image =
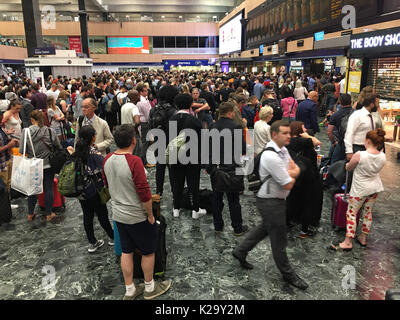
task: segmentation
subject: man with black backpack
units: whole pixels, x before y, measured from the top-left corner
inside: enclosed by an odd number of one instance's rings
[[[245,240],[232,251],[233,256],[238,259],[242,267],[246,269],[253,269],[253,265],[246,261],[246,257],[253,248],[268,235],[270,236],[273,258],[285,281],[300,289],[305,290],[308,286],[295,272],[290,265],[286,252],[287,243],[286,214],[286,200],[297,179],[300,174],[300,169],[291,158],[286,146],[290,144],[290,127],[288,122],[284,121],[278,121],[273,123],[270,130],[272,139],[267,145],[267,149],[263,151],[260,157],[259,168],[259,174],[261,181],[261,186],[258,192],[256,200],[256,204],[262,218],[262,223],[251,230]]]
[[[344,160],[346,156],[345,151],[344,139],[347,127],[348,120],[350,116],[354,110],[351,104],[351,96],[348,94],[341,94],[339,99],[339,103],[341,106],[340,110],[334,113],[330,118],[328,129],[327,133],[330,140],[334,149],[332,154],[331,161],[331,165],[336,162],[340,160]]]

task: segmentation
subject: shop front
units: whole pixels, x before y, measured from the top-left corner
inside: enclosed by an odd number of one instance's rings
[[[385,123],[385,129],[390,133],[398,130],[396,117],[400,117],[400,28],[394,28],[354,35],[351,37],[349,79],[348,87],[357,87],[359,80],[361,90],[366,85],[372,86],[380,97],[380,106],[382,110],[383,119]],[[351,80],[353,75],[354,82]]]

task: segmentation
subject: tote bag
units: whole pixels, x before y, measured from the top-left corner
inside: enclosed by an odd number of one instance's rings
[[[19,192],[28,196],[41,194],[43,191],[43,159],[37,159],[33,145],[31,136],[29,128],[26,128],[24,134],[24,145],[23,152],[22,156],[14,156],[13,160],[11,182],[11,188]],[[28,137],[33,151],[34,158],[28,159],[26,156],[26,146]]]

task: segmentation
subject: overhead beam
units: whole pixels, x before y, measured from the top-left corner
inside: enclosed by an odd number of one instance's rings
[[[199,5],[191,6],[180,5],[176,6],[162,5],[157,5],[157,6],[146,4],[148,5],[138,5],[140,6],[132,5],[121,5],[123,6],[115,5],[110,5],[108,11],[111,12],[145,12],[168,13],[183,13],[181,14],[190,13],[224,13],[229,11],[231,7],[224,6],[204,7]]]
[[[199,6],[203,7],[208,6],[222,6],[235,7],[235,0],[186,0],[188,1],[182,0],[157,0],[156,2],[157,6],[161,5],[178,6]],[[132,6],[145,5],[149,5],[149,1],[143,0],[102,0],[103,5],[108,5],[109,7],[114,6],[119,6],[128,5]],[[95,2],[97,0],[92,0]]]

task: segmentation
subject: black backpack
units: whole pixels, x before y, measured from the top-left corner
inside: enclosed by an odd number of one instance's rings
[[[150,110],[149,119],[149,123],[150,129],[161,129],[166,130],[169,119],[178,111],[175,107],[168,103],[165,104],[160,104]]]
[[[351,115],[353,114],[354,110],[355,109],[351,109],[351,111],[347,114],[341,118],[339,131],[339,135],[340,141],[343,141],[345,136],[348,124],[348,121]]]
[[[265,149],[259,154],[254,158],[254,166],[253,173],[248,176],[248,180],[249,190],[255,192],[259,191],[259,190],[264,183],[271,177],[270,175],[265,178],[262,181],[259,173],[261,157],[264,152],[267,151],[272,151],[276,153],[278,152],[273,148],[271,147]]]

